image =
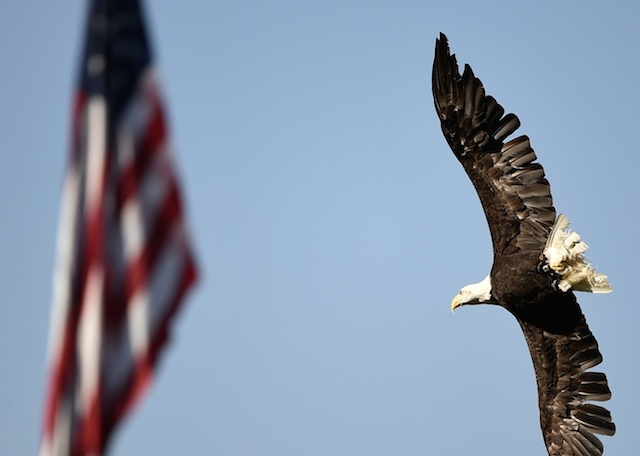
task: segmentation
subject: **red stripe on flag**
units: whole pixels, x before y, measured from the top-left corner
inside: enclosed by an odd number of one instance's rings
[[[143,99],[150,103],[149,109],[149,117],[141,136],[135,145],[135,153],[133,159],[121,173],[118,195],[118,207],[121,208],[129,198],[133,197],[137,191],[140,181],[151,166],[154,160],[156,160],[166,139],[166,126],[162,108],[156,94],[147,94]],[[152,89],[148,89],[150,93]]]
[[[137,257],[133,259],[128,268],[127,295],[129,300],[137,290],[146,287],[148,280],[150,265],[155,264],[159,254],[175,227],[175,221],[181,212],[178,197],[177,189],[172,187],[160,210],[149,234],[148,239],[143,249]]]
[[[188,262],[183,271],[182,276],[179,282],[180,286],[171,300],[166,313],[159,323],[150,342],[149,349],[137,360],[136,367],[130,380],[127,389],[127,401],[123,403],[117,411],[116,417],[118,418],[126,413],[130,407],[134,405],[146,388],[153,376],[153,366],[157,364],[161,351],[162,346],[166,344],[169,340],[169,329],[170,323],[179,309],[185,294],[195,281],[197,276],[195,267],[192,262]]]

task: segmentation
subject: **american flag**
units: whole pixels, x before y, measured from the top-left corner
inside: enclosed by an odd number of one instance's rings
[[[103,455],[113,430],[148,385],[162,349],[169,336],[171,321],[197,274],[186,231],[181,200],[167,139],[167,128],[152,62],[152,57],[139,0],[90,0],[78,90],[74,98],[71,152],[63,186],[49,351],[49,379],[40,455]]]

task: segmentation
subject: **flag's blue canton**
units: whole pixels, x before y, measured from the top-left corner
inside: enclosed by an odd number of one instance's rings
[[[93,0],[90,6],[86,45],[81,62],[83,66],[80,73],[80,88],[88,95],[103,95],[108,102],[108,137],[112,137],[113,129],[122,110],[133,94],[145,68],[150,66],[152,55],[143,22],[141,7],[137,0]]]

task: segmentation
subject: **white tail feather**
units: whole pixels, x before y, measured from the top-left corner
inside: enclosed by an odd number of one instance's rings
[[[596,293],[607,293],[612,291],[606,275],[598,273],[585,259],[583,254],[588,249],[588,245],[581,240],[579,233],[569,232],[569,220],[564,214],[560,214],[557,218],[548,239],[543,252],[550,267],[560,278],[558,286],[562,291],[567,291],[572,288],[576,291],[580,291]]]

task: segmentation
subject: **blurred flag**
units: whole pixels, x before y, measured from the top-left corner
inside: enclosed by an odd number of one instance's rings
[[[170,331],[171,321],[188,289],[196,280],[196,270],[187,236],[178,185],[172,165],[163,110],[152,66],[152,58],[140,5],[137,0],[90,0],[86,37],[81,64],[79,87],[74,99],[71,152],[63,186],[49,351],[49,380],[44,415],[44,428],[40,455],[99,455],[103,453],[117,424],[147,386]]]

